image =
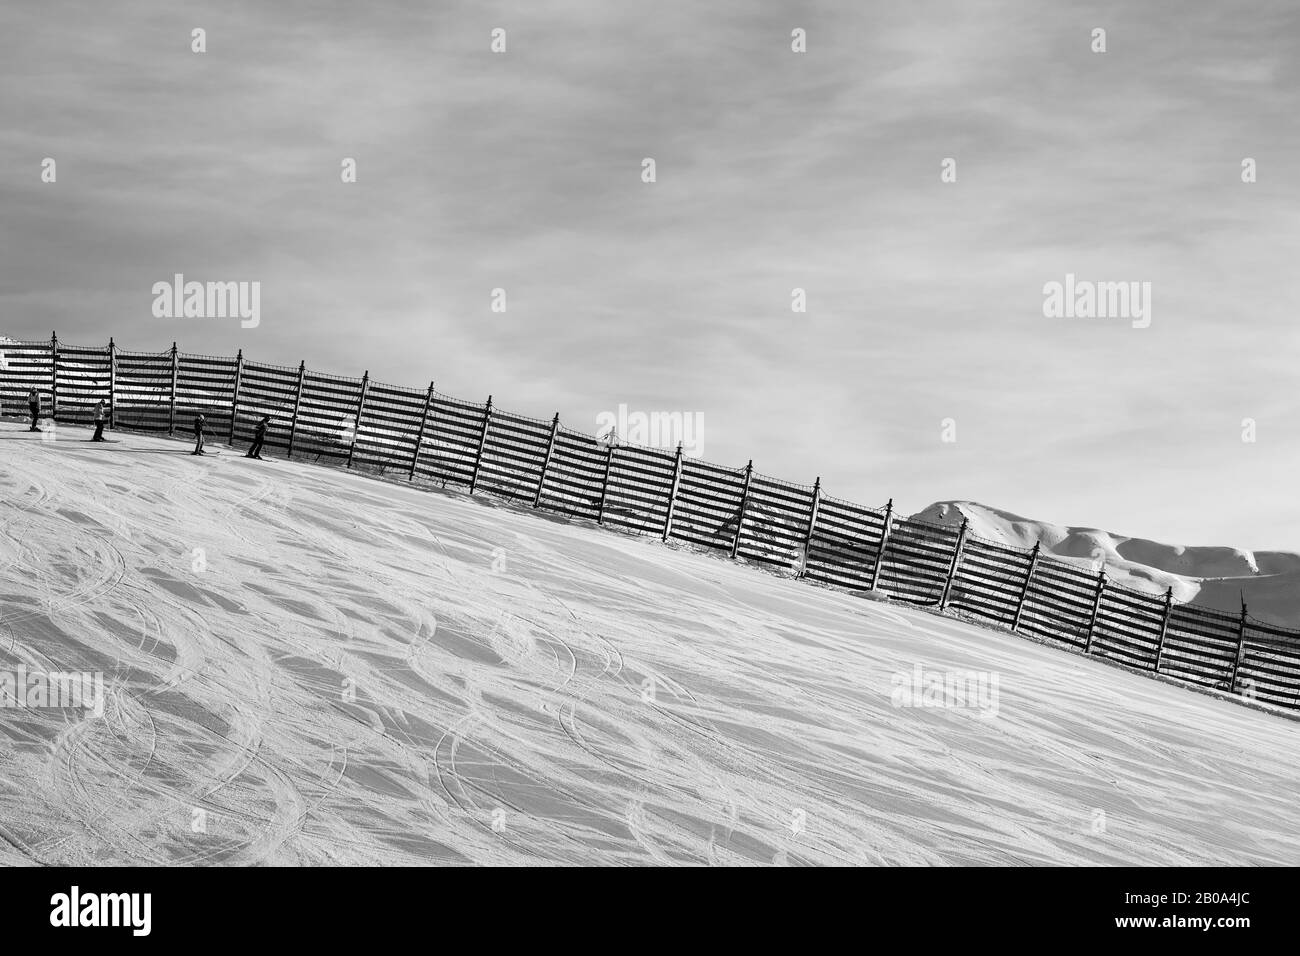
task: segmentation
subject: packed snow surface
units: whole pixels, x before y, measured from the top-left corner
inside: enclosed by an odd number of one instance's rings
[[[299,462],[253,462],[231,453],[196,460],[180,442],[122,434],[117,445],[90,445],[85,431],[63,428],[52,442],[8,422],[0,426],[0,670],[102,672],[108,691],[102,718],[78,709],[0,709],[0,863],[279,863],[1095,864],[1300,863],[1300,724],[991,630],[763,573],[745,566],[482,499],[415,489]],[[986,692],[980,706],[895,706],[897,680],[918,670],[927,675],[976,672]]]

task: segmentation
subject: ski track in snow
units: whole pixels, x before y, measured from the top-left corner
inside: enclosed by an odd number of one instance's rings
[[[74,710],[0,709],[0,863],[87,864],[1034,864],[1300,864],[1300,724],[952,620],[767,575],[740,565],[485,500],[416,490],[305,464],[249,461],[233,454],[196,462],[183,443],[123,434],[120,445],[90,446],[71,428],[49,444],[8,422],[0,425],[0,669],[102,671],[108,696],[102,719]],[[999,712],[891,706],[892,675],[924,670],[991,671],[999,676]],[[207,570],[193,570],[194,549],[203,549]]]

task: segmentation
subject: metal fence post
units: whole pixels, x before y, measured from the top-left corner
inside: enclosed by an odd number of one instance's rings
[[[1041,539],[1035,543],[1032,550],[1030,560],[1025,579],[1018,601],[1011,629],[1014,633],[1018,630],[1025,602],[1040,555]]]
[[[1093,642],[1095,629],[1098,618],[1100,606],[1107,580],[1104,565],[1099,571],[1097,587],[1087,629],[1085,642],[1084,653],[1089,655]]]
[[[1244,599],[1244,591],[1241,591],[1241,608],[1238,631],[1238,646],[1236,655],[1231,668],[1229,687],[1231,693],[1235,695],[1239,670],[1244,658],[1245,644],[1245,637],[1248,620],[1247,615],[1247,605]]]
[[[604,474],[599,502],[597,520],[599,525],[603,524],[608,488],[614,454],[615,447],[612,443],[607,446],[607,453]]]
[[[475,492],[484,449],[489,430],[492,414],[492,396],[489,395],[486,403],[482,428],[469,489],[471,495]]]
[[[51,396],[51,421],[57,421],[58,390],[57,388],[58,348],[57,332],[52,330],[51,343],[51,380],[50,384]]]
[[[235,442],[239,400],[242,384],[243,359],[241,347],[237,352],[234,388],[232,398],[230,417],[229,442],[233,449]]]
[[[116,385],[116,350],[114,341],[111,336],[107,349],[109,362],[109,393],[108,426],[110,430],[115,429]]]
[[[172,435],[174,432],[178,375],[178,354],[177,345],[174,341],[171,351],[171,389],[169,411],[169,421],[168,436]]]
[[[296,435],[296,429],[305,378],[305,360],[301,360],[298,380],[286,454],[286,459],[291,459]]]
[[[875,591],[877,588],[884,555],[892,529],[892,497],[887,503],[884,518],[881,541],[875,559],[871,577],[870,590]]]
[[[1167,589],[1165,597],[1165,603],[1153,672],[1158,673],[1163,653],[1172,607],[1172,586]]]
[[[682,470],[683,444],[679,441],[676,450],[674,472],[668,503],[664,529],[661,539],[666,542],[670,537],[675,511],[675,504],[680,485]]]
[[[427,421],[432,404],[435,383],[431,381],[428,387],[417,437],[408,479],[414,481]]]
[[[804,537],[803,556],[796,573],[796,578],[803,578],[806,573],[806,566],[820,508],[821,496],[820,475],[815,480],[809,518],[808,529]]]
[[[968,519],[963,517],[956,542],[947,577],[939,604],[939,609],[943,610],[947,605],[950,597],[951,587],[960,562],[968,526]]]
[[[366,370],[363,375],[357,410],[354,421],[354,428],[346,464],[346,468],[351,468],[353,460],[364,407],[369,385],[368,370]]]
[[[752,479],[753,463],[751,458],[746,467],[745,475],[740,504],[737,517],[737,527],[730,551],[730,555],[733,559],[737,557],[739,544],[743,528],[743,523]]]
[[[542,496],[547,472],[552,458],[559,426],[559,412],[554,414],[547,448],[533,503],[534,508],[539,507]]]

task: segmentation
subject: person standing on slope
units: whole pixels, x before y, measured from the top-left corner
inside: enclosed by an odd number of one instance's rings
[[[204,438],[204,429],[206,420],[204,415],[201,413],[196,416],[194,423],[194,431],[196,438],[196,445],[191,455],[206,455],[203,450]]]
[[[31,425],[29,430],[34,432],[39,430],[37,424],[39,418],[40,408],[40,397],[36,387],[29,390],[28,400],[28,404],[31,415]]]
[[[96,404],[93,411],[93,418],[95,426],[95,430],[92,441],[99,442],[106,441],[103,437],[103,431],[105,423],[105,413],[104,408],[105,404],[103,400],[99,400]]]
[[[255,427],[254,440],[245,457],[261,460],[260,452],[264,444],[266,433],[270,420],[270,416],[264,416]]]

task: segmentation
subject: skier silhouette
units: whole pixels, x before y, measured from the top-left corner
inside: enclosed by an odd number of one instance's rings
[[[39,418],[40,408],[40,397],[36,387],[29,390],[28,400],[28,404],[31,415],[31,424],[29,431],[38,431],[37,423]]]
[[[254,440],[245,457],[261,460],[260,452],[264,444],[266,433],[270,420],[270,416],[264,416],[255,427]]]
[[[97,442],[104,442],[103,431],[105,424],[104,408],[105,404],[103,400],[99,400],[96,404],[93,410],[93,418],[95,426],[94,436],[91,440]]]
[[[207,454],[203,451],[204,437],[204,429],[206,420],[204,415],[201,413],[196,416],[194,423],[194,431],[196,438],[196,445],[191,455],[203,455]]]

